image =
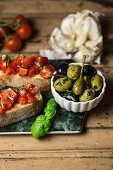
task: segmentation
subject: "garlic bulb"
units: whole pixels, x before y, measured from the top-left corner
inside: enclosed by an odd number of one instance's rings
[[[57,51],[61,51],[66,53],[70,53],[72,55],[72,59],[77,62],[81,62],[81,57],[85,54],[88,56],[86,60],[87,63],[94,62],[94,61],[98,63],[99,63],[100,59],[98,59],[98,57],[100,58],[103,48],[103,38],[101,32],[101,28],[99,20],[99,13],[97,12],[93,12],[89,10],[83,10],[82,12],[78,12],[75,14],[71,14],[62,20],[60,28],[55,28],[52,33],[50,37],[50,44],[53,50],[57,52]]]

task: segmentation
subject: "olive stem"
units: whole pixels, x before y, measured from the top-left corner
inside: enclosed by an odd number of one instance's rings
[[[83,55],[83,59],[81,71],[80,75],[80,79],[82,77],[84,65],[85,63],[86,55]]]

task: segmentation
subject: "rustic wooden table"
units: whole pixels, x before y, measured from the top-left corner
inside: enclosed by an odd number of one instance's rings
[[[48,135],[42,139],[37,140],[33,139],[31,135],[12,135],[0,136],[0,170],[13,170],[17,169],[26,170],[75,170],[109,170],[113,169],[113,53],[113,0],[94,1],[70,0],[69,1],[63,0],[28,0],[24,1],[8,0],[0,0],[0,20],[10,21],[14,18],[16,14],[23,14],[31,19],[33,23],[36,30],[38,30],[38,34],[28,41],[25,46],[21,51],[23,53],[28,55],[31,54],[37,54],[40,49],[45,48],[49,48],[48,42],[50,34],[54,27],[58,26],[63,18],[68,14],[76,12],[86,8],[91,10],[103,12],[106,16],[101,17],[101,21],[104,39],[104,50],[102,58],[102,71],[106,78],[107,87],[105,95],[103,100],[98,107],[93,110],[88,112],[85,120],[84,129],[83,133],[79,134],[69,135]],[[3,55],[3,53],[9,53],[6,49],[0,51]]]

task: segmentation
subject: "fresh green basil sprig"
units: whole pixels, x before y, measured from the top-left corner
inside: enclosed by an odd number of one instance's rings
[[[42,136],[43,136],[48,133],[51,127],[52,123],[52,119],[55,115],[56,114],[56,110],[57,104],[54,98],[51,98],[47,103],[45,108],[44,110],[45,114],[43,115],[38,116],[35,121],[32,125],[31,128],[31,133],[34,138],[38,138]]]

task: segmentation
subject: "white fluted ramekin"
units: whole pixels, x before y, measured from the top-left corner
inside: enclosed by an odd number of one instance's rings
[[[78,112],[83,112],[88,111],[92,109],[98,105],[102,99],[104,95],[106,85],[104,76],[103,76],[101,72],[97,70],[97,74],[101,76],[103,79],[103,88],[102,86],[101,93],[98,95],[100,96],[98,96],[92,100],[85,102],[78,102],[70,101],[60,96],[56,91],[53,85],[53,80],[54,76],[52,77],[51,82],[51,90],[54,97],[57,103],[63,108],[69,111]],[[68,64],[71,65],[81,65],[81,63],[70,63],[72,64]],[[85,65],[87,65],[86,63]]]

